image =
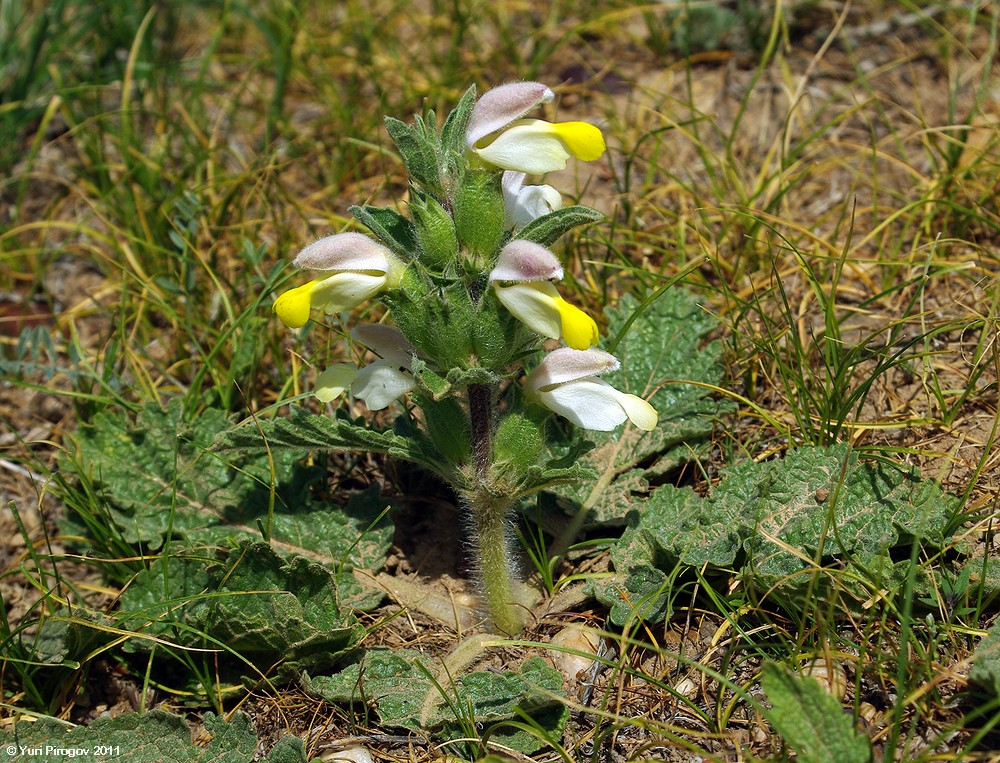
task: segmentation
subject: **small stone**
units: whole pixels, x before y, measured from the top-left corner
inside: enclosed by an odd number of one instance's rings
[[[370,751],[366,748],[359,745],[352,745],[336,751],[331,751],[324,754],[319,759],[323,761],[339,761],[342,763],[375,763],[374,759]]]
[[[823,688],[839,701],[843,701],[847,692],[847,678],[843,667],[837,662],[831,659],[821,657],[811,661],[800,668],[801,673],[817,679]]]
[[[597,654],[600,648],[601,636],[597,630],[580,624],[573,624],[565,627],[551,637],[550,643],[555,646],[573,650],[583,654],[576,654],[568,651],[552,650],[549,654],[549,659],[552,664],[564,677],[567,682],[578,681],[581,673],[585,673],[593,668],[596,661],[586,656],[588,654]]]

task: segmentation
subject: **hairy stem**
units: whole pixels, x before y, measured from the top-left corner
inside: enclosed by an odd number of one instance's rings
[[[474,525],[473,542],[478,562],[483,593],[495,630],[508,635],[517,635],[522,629],[524,624],[522,612],[514,600],[513,586],[514,582],[511,539],[507,524],[511,504],[508,498],[501,496],[492,496],[480,490],[476,495],[467,496],[468,506],[471,512]]]
[[[520,610],[515,605],[513,591],[514,578],[513,551],[507,525],[512,505],[509,496],[493,489],[490,472],[491,462],[491,442],[493,427],[493,388],[489,385],[478,384],[469,386],[468,390],[475,475],[472,486],[464,492],[465,504],[472,517],[472,541],[476,554],[483,593],[495,629],[510,636],[520,632],[524,623]]]

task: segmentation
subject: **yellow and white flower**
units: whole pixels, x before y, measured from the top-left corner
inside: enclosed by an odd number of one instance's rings
[[[466,142],[469,150],[487,164],[506,170],[537,174],[564,169],[570,156],[586,161],[596,160],[606,151],[606,145],[600,130],[594,125],[580,121],[552,123],[541,120],[522,118],[528,111],[553,99],[553,91],[539,82],[514,82],[494,88],[484,93],[474,106],[466,133]]]
[[[490,272],[490,281],[498,299],[510,313],[532,330],[545,337],[562,339],[569,347],[582,350],[597,344],[599,337],[597,324],[587,313],[563,299],[550,281],[563,278],[563,270],[554,254],[545,247],[531,241],[514,239],[501,250],[496,267]]]
[[[350,388],[354,397],[362,399],[370,410],[381,410],[417,386],[411,370],[412,359],[417,352],[397,329],[378,324],[364,324],[351,331],[351,337],[375,352],[381,358],[361,368],[349,363],[338,363],[327,368],[317,379],[314,395],[323,403],[331,402]]]
[[[549,352],[527,378],[525,385],[528,396],[582,428],[597,431],[611,431],[628,420],[641,430],[650,431],[656,427],[659,415],[648,402],[637,396],[619,391],[602,379],[597,378],[599,374],[617,370],[620,366],[619,361],[608,353],[597,349],[577,350],[566,347]]]
[[[398,287],[406,266],[385,247],[363,234],[347,232],[325,237],[304,248],[295,259],[295,264],[308,269],[330,273],[279,295],[273,306],[274,312],[283,323],[291,328],[298,328],[304,325],[314,313],[334,314],[355,307],[371,298],[384,289]]]

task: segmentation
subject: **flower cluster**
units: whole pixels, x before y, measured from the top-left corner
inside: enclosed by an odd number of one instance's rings
[[[432,111],[416,117],[412,126],[387,117],[386,128],[396,144],[411,179],[406,216],[393,209],[359,205],[350,210],[372,235],[350,232],[324,237],[301,250],[294,264],[313,273],[312,279],[279,295],[273,311],[290,328],[299,328],[320,317],[345,312],[375,298],[387,307],[392,324],[359,325],[349,333],[352,340],[378,357],[368,364],[335,363],[320,374],[313,394],[326,403],[348,392],[376,411],[407,395],[413,414],[397,420],[392,450],[431,469],[448,481],[469,513],[481,584],[495,630],[513,634],[523,626],[523,608],[516,603],[514,554],[507,525],[518,499],[546,486],[578,480],[590,472],[546,454],[546,421],[549,410],[584,429],[609,431],[629,421],[641,430],[653,430],[658,414],[645,399],[620,391],[599,377],[620,367],[617,358],[597,348],[600,339],[597,321],[559,293],[565,270],[549,246],[572,227],[597,221],[602,215],[582,205],[565,206],[556,188],[527,183],[528,177],[564,168],[570,156],[590,162],[606,151],[600,129],[585,122],[552,123],[525,116],[554,97],[553,91],[541,83],[521,82],[494,88],[477,100],[471,88],[439,129]],[[338,415],[332,447],[349,449],[383,441],[359,424]],[[541,352],[558,341],[562,347]]]
[[[600,129],[586,122],[553,123],[524,117],[533,109],[554,99],[553,91],[539,82],[517,82],[494,88],[475,101],[470,90],[438,136],[428,118],[407,131],[397,122],[392,133],[414,180],[410,202],[411,220],[387,209],[355,208],[355,213],[379,240],[353,231],[327,236],[302,249],[294,264],[315,273],[314,279],[280,294],[273,309],[284,325],[299,329],[312,318],[341,313],[377,297],[387,304],[398,328],[359,325],[350,336],[380,358],[364,368],[340,362],[320,374],[314,394],[326,403],[348,390],[375,411],[408,393],[429,393],[414,371],[414,360],[459,391],[463,378],[509,378],[545,339],[560,340],[567,346],[547,353],[523,382],[528,399],[589,430],[610,430],[628,420],[641,429],[653,429],[657,414],[643,399],[618,391],[597,376],[619,367],[615,358],[596,348],[600,337],[595,319],[562,297],[556,285],[565,276],[560,262],[546,244],[573,225],[596,219],[585,207],[564,210],[560,193],[548,185],[525,185],[526,177],[564,168],[570,156],[587,161],[599,158],[606,149]]]

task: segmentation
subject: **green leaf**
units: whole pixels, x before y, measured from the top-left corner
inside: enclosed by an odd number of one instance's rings
[[[183,717],[155,710],[145,714],[131,713],[112,718],[100,717],[85,726],[68,727],[65,723],[49,718],[17,723],[13,732],[0,734],[0,750],[11,744],[26,750],[25,758],[53,763],[83,759],[100,760],[127,760],[131,763],[224,763],[256,759],[258,740],[247,717],[238,713],[228,722],[210,712],[204,716],[205,731],[211,737],[207,746],[199,747],[192,743],[192,732]],[[305,763],[307,759],[303,741],[287,735],[281,739],[268,757],[258,759],[274,763]]]
[[[165,553],[137,575],[123,595],[121,616],[135,632],[160,636],[183,646],[230,647],[263,670],[284,659],[285,669],[327,662],[337,653],[353,646],[362,635],[349,609],[372,609],[383,596],[352,573],[357,568],[376,570],[384,563],[394,530],[385,517],[387,505],[376,487],[352,496],[344,505],[330,505],[314,487],[326,478],[322,468],[302,466],[303,448],[290,447],[267,451],[256,429],[256,448],[246,441],[229,452],[241,455],[238,467],[206,449],[229,423],[223,413],[208,408],[186,423],[178,400],[164,410],[152,404],[142,409],[134,421],[124,414],[103,413],[77,432],[76,467],[88,476],[96,495],[100,496],[103,514],[85,521],[90,528],[100,521],[115,525],[123,539],[144,549],[164,549]],[[127,649],[143,649],[150,643],[139,638],[126,642]],[[344,422],[347,432],[366,431]]]
[[[76,450],[73,469],[87,476],[106,503],[110,518],[130,544],[144,543],[156,550],[168,534],[181,535],[190,530],[225,521],[232,510],[259,515],[267,512],[270,472],[264,452],[259,448],[239,471],[219,458],[204,453],[217,432],[228,427],[228,419],[222,412],[208,408],[190,423],[183,419],[180,400],[173,400],[164,411],[153,403],[141,409],[134,421],[123,412],[103,411],[74,435]],[[277,479],[289,479],[287,497],[297,497],[304,489],[304,481],[315,478],[294,467],[303,452],[276,455],[275,468]]]
[[[220,545],[230,547],[244,540],[261,540],[260,526],[270,526],[272,542],[281,553],[305,555],[334,569],[355,567],[379,568],[391,541],[392,528],[388,521],[375,523],[387,506],[375,489],[353,497],[341,508],[320,500],[313,486],[325,478],[322,468],[302,466],[301,459],[324,426],[361,449],[379,443],[391,452],[397,449],[389,444],[404,440],[391,433],[384,435],[347,422],[312,416],[294,409],[289,424],[307,420],[294,431],[300,441],[279,445],[281,426],[269,454],[257,428],[251,425],[229,429],[229,419],[220,411],[205,408],[191,423],[184,420],[179,400],[172,401],[165,410],[151,404],[143,408],[133,422],[125,413],[103,412],[76,433],[76,468],[87,475],[100,495],[109,519],[128,542],[158,550],[168,538],[189,545]],[[241,457],[236,466],[218,454],[223,452]],[[267,432],[273,423],[263,419],[260,426]],[[207,452],[215,440],[216,453]]]
[[[33,638],[28,638],[23,632],[19,634],[25,646],[30,645],[32,659],[49,666],[77,666],[88,657],[99,652],[100,647],[110,642],[115,636],[106,629],[113,623],[98,613],[90,612],[78,608],[72,609],[66,607],[58,610],[55,614],[42,617],[39,621]]]
[[[416,251],[417,245],[416,233],[411,221],[393,209],[367,206],[349,206],[349,212],[366,227],[387,247],[396,254],[407,260],[411,258]]]
[[[580,462],[600,475],[596,483],[587,480],[555,491],[574,513],[584,506],[590,523],[621,523],[638,496],[648,492],[648,478],[661,476],[705,452],[711,441],[712,428],[734,408],[729,403],[715,399],[703,385],[721,385],[723,371],[720,363],[721,345],[717,342],[705,343],[705,336],[716,328],[715,321],[692,295],[680,288],[666,292],[636,317],[615,352],[622,365],[621,370],[603,377],[616,388],[648,399],[659,414],[658,426],[651,432],[643,432],[630,425],[611,433],[587,432],[594,445]],[[627,294],[616,307],[607,307],[608,333],[616,336],[639,308],[637,301]]]
[[[764,714],[801,763],[868,763],[872,758],[871,742],[856,730],[850,715],[846,713],[837,700],[825,690],[814,677],[796,674],[773,662],[763,664],[761,682],[771,706]]]
[[[995,621],[977,646],[972,656],[972,666],[969,672],[969,680],[996,697],[1000,698],[1000,621]]]
[[[364,632],[348,608],[340,602],[338,578],[332,570],[297,555],[286,560],[265,543],[246,543],[233,550],[220,561],[190,552],[162,556],[137,576],[121,596],[121,612],[129,628],[152,635],[167,634],[170,641],[185,646],[214,649],[224,645],[264,669],[281,660],[286,668],[325,666],[360,640]],[[143,640],[129,643],[133,649],[144,645]]]
[[[596,210],[582,205],[571,205],[541,216],[528,223],[515,234],[515,238],[531,241],[545,246],[549,246],[559,239],[563,234],[575,227],[596,222],[604,218],[603,214]]]
[[[669,616],[669,601],[667,596],[668,578],[664,572],[654,567],[640,566],[632,569],[613,586],[597,591],[598,598],[610,608],[609,619],[617,625],[624,626],[637,619],[642,621],[659,622]]]
[[[265,451],[265,445],[275,454],[289,448],[300,454],[308,449],[383,453],[436,468],[437,464],[427,463],[427,455],[421,448],[419,443],[391,431],[381,431],[370,428],[362,418],[352,422],[340,413],[336,418],[312,413],[292,404],[287,417],[248,420],[217,435],[210,449],[213,453],[259,454]]]
[[[467,146],[465,138],[468,125],[475,102],[476,89],[474,85],[467,89],[458,103],[445,120],[441,133],[441,143],[445,158],[448,173],[452,175],[456,173],[459,167],[464,166],[464,158],[467,152]]]
[[[670,569],[677,564],[741,569],[743,575],[765,586],[799,586],[807,579],[802,574],[817,556],[825,562],[835,559],[858,566],[864,575],[877,581],[896,574],[888,551],[918,541],[940,548],[959,501],[931,482],[919,480],[915,474],[884,462],[864,463],[845,443],[827,448],[803,447],[789,451],[783,459],[760,463],[750,461],[728,468],[706,498],[698,496],[691,490],[667,485],[657,489],[629,517],[629,526],[611,552],[616,571],[624,575],[637,568]],[[607,602],[615,602],[621,581],[612,580],[598,595]]]
[[[568,709],[556,698],[562,695],[562,676],[541,658],[535,657],[524,662],[519,671],[488,671],[468,673],[443,686],[431,678],[436,674],[436,664],[421,653],[411,650],[371,649],[358,661],[335,675],[306,678],[307,688],[327,701],[354,705],[371,701],[383,725],[404,728],[414,731],[434,729],[445,739],[461,738],[466,732],[458,715],[467,715],[464,720],[482,724],[494,723],[517,718],[519,712],[529,715],[544,728],[559,736],[568,718]],[[537,737],[515,730],[497,732],[491,739],[528,754],[539,748]]]

